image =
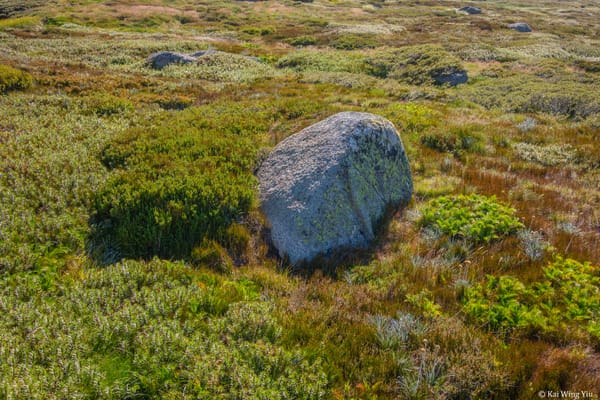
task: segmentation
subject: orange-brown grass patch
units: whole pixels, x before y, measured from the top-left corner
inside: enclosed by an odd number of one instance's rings
[[[596,230],[597,216],[595,210],[586,206],[587,202],[577,197],[576,182],[566,179],[562,172],[550,175],[561,181],[551,183],[558,188],[563,180],[566,186],[572,185],[574,189],[568,193],[569,197],[555,189],[539,184],[533,185],[536,195],[536,200],[532,201],[527,196],[510,198],[512,204],[517,210],[519,215],[530,229],[538,230],[547,234],[550,241],[558,250],[577,259],[590,261],[596,264],[600,259],[600,247],[597,243],[600,236]],[[494,169],[487,169],[480,166],[464,167],[462,177],[466,185],[475,186],[478,191],[487,195],[495,195],[501,199],[507,200],[510,190],[517,188],[529,178],[535,178],[530,175],[524,177],[516,173]],[[578,215],[578,223],[587,223],[579,236],[568,235],[557,230],[556,225],[552,218],[557,213]],[[548,183],[548,176],[536,178]]]
[[[569,390],[577,392],[586,391],[593,391],[600,387],[600,355],[596,353],[590,348],[584,348],[577,346],[569,346],[565,348],[549,348],[541,355],[535,368],[531,380],[531,392],[535,393],[540,390],[551,390],[555,391],[564,390]]]
[[[380,394],[390,392],[396,377],[395,368],[386,354],[377,348],[375,328],[368,321],[368,316],[383,312],[384,304],[380,301],[379,296],[366,285],[348,285],[340,281],[334,281],[316,272],[310,279],[300,282],[289,294],[284,312],[280,317],[284,330],[284,343],[293,347],[299,344],[311,353],[320,354],[335,387],[343,387],[346,382],[353,386],[363,382],[373,382],[375,378],[386,378],[386,383],[380,387]],[[388,312],[390,307],[384,307]]]

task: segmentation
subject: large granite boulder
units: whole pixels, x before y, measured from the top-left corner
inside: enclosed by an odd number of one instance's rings
[[[153,54],[148,57],[148,62],[153,69],[162,69],[169,65],[174,64],[186,64],[191,63],[196,61],[196,58],[192,56],[174,52],[167,51],[161,51]]]
[[[330,255],[336,251],[351,248],[365,248],[375,238],[377,227],[386,213],[408,202],[412,194],[412,180],[408,160],[399,135],[391,122],[373,114],[354,112],[342,112],[309,127],[283,141],[270,153],[258,171],[261,206],[271,226],[272,241],[282,257],[287,256],[292,264],[306,263],[318,255]]]

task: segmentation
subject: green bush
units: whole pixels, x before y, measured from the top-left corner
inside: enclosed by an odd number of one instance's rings
[[[13,90],[23,90],[28,88],[32,86],[33,82],[33,77],[28,73],[24,71],[19,70],[6,65],[0,65],[0,93],[7,92]]]
[[[575,63],[576,66],[586,71],[587,72],[591,72],[596,73],[600,72],[600,61],[586,60],[577,60]]]
[[[223,241],[226,248],[230,251],[236,256],[241,257],[245,256],[248,250],[250,243],[251,238],[251,234],[246,227],[240,224],[234,223],[227,228]]]
[[[517,278],[506,276],[495,277],[488,274],[486,283],[466,290],[465,297],[465,310],[467,314],[476,320],[486,324],[491,330],[499,331],[516,328],[525,328],[535,331],[545,330],[549,323],[538,306],[534,304],[534,294]]]
[[[216,271],[223,273],[230,273],[233,263],[226,250],[214,240],[210,240],[205,238],[201,245],[193,248],[191,254],[191,260],[196,264],[202,266],[206,266]]]
[[[359,73],[364,72],[365,68],[364,63],[364,57],[360,54],[352,52],[345,52],[306,50],[301,50],[289,54],[281,58],[277,64],[277,68],[289,68],[303,72],[344,72]]]
[[[270,26],[260,27],[252,26],[242,27],[241,31],[247,34],[255,36],[265,36],[275,32],[275,28]]]
[[[416,85],[427,84],[435,84],[435,76],[460,72],[464,71],[459,59],[454,56],[445,50],[441,46],[433,45],[420,45],[418,46],[409,46],[377,53],[366,59],[367,70],[371,75],[382,78],[390,78]]]
[[[299,47],[304,46],[308,46],[317,44],[317,40],[314,36],[308,35],[302,35],[304,36],[299,36],[292,38],[286,40],[287,43],[293,46]]]
[[[497,108],[506,112],[529,113],[546,113],[566,116],[570,118],[585,118],[600,114],[600,103],[594,90],[590,85],[588,79],[580,75],[554,71],[558,72],[553,76],[546,78],[532,74],[508,72],[501,79],[489,78],[479,80],[470,85],[462,87],[463,92],[466,99],[490,109]]]
[[[317,399],[330,398],[327,378],[319,358],[296,349],[286,349],[281,342],[282,326],[275,317],[274,303],[258,298],[258,286],[248,279],[230,280],[216,274],[194,271],[182,263],[154,260],[148,263],[130,261],[105,268],[89,268],[75,280],[64,279],[59,292],[52,294],[41,291],[22,274],[4,278],[0,287],[0,348],[4,352],[0,369],[0,397],[36,399],[61,398],[99,398],[231,399]]]
[[[94,204],[97,233],[100,237],[108,235],[116,243],[115,248],[123,257],[188,257],[192,249],[206,238],[222,241],[226,238],[227,228],[254,207],[256,180],[252,173],[258,146],[255,136],[268,130],[268,122],[264,114],[257,112],[247,113],[248,109],[240,105],[227,105],[223,107],[212,105],[211,107],[191,108],[178,113],[164,113],[145,127],[130,130],[107,146],[102,153],[102,163],[115,172],[105,185],[97,191]]]
[[[367,48],[374,48],[378,45],[377,38],[373,35],[346,34],[338,37],[334,39],[330,42],[331,47],[341,50],[353,50]]]
[[[574,148],[568,144],[555,144],[542,146],[523,142],[519,142],[512,145],[512,147],[518,157],[523,160],[538,163],[545,166],[553,166],[563,164],[573,163],[578,161],[578,157]]]
[[[423,210],[420,226],[435,228],[452,237],[464,238],[475,243],[483,243],[498,239],[506,235],[514,233],[524,226],[514,215],[515,210],[497,202],[495,198],[473,194],[469,195],[444,196],[431,200]]]
[[[599,340],[600,312],[600,270],[589,263],[581,263],[575,260],[558,257],[543,269],[545,279],[527,286],[516,278],[505,276],[496,277],[488,276],[485,283],[467,289],[464,299],[464,309],[468,316],[480,323],[484,323],[493,331],[516,330],[528,333],[550,333],[562,329],[572,330],[576,332],[585,332]]]
[[[483,148],[480,137],[473,132],[475,128],[468,126],[464,126],[460,127],[455,127],[445,128],[445,132],[434,132],[423,135],[420,139],[421,143],[428,148],[442,152],[449,152],[459,156],[463,151],[470,152],[482,152]]]
[[[134,110],[134,107],[131,101],[118,97],[107,94],[98,94],[86,99],[87,109],[90,114],[94,114],[98,116],[109,116]]]
[[[12,28],[25,29],[34,27],[40,25],[41,21],[39,17],[33,16],[23,16],[19,17],[4,19],[0,19],[0,31],[8,28]]]

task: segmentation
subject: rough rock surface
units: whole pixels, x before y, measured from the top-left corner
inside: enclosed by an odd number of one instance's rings
[[[528,24],[520,22],[521,23],[515,23],[508,25],[508,27],[517,31],[522,32],[532,32],[532,29]]]
[[[179,53],[167,51],[162,52],[154,53],[148,59],[150,66],[155,69],[162,69],[169,65],[174,64],[186,64],[191,63],[197,61],[194,57],[187,55]]]
[[[466,12],[466,13],[471,15],[476,14],[481,14],[481,9],[477,7],[471,6],[465,6],[460,8],[459,7],[459,11]]]
[[[445,73],[438,74],[433,77],[436,83],[441,85],[445,84],[449,84],[450,86],[454,86],[468,82],[468,75],[466,71],[462,70],[456,70],[456,71]]]
[[[412,194],[412,180],[408,160],[399,135],[390,121],[372,114],[355,112],[342,112],[307,128],[283,141],[271,152],[258,171],[261,206],[271,226],[272,241],[282,257],[287,255],[292,264],[309,261],[319,254],[327,255],[346,248],[364,248],[374,239],[378,223],[390,207],[396,208],[408,202]]]

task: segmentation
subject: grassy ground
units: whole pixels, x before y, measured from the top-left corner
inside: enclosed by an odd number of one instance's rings
[[[0,1],[0,398],[402,399],[535,398],[540,390],[588,391],[598,399],[600,356],[600,99],[600,6],[594,1],[472,2],[483,10],[479,16],[455,12],[463,3],[440,1],[186,1]],[[314,274],[296,274],[267,247],[252,174],[262,157],[282,139],[319,120],[343,110],[367,111],[387,117],[398,127],[410,159],[415,186],[414,201],[391,219],[368,254],[349,254],[339,266],[316,264]],[[190,53],[207,49],[223,51],[198,63],[153,70],[146,65],[148,55],[161,49]],[[454,87],[434,85],[431,72],[448,65],[468,71],[469,83]],[[510,22],[529,22],[534,32],[521,33],[505,28]]]

